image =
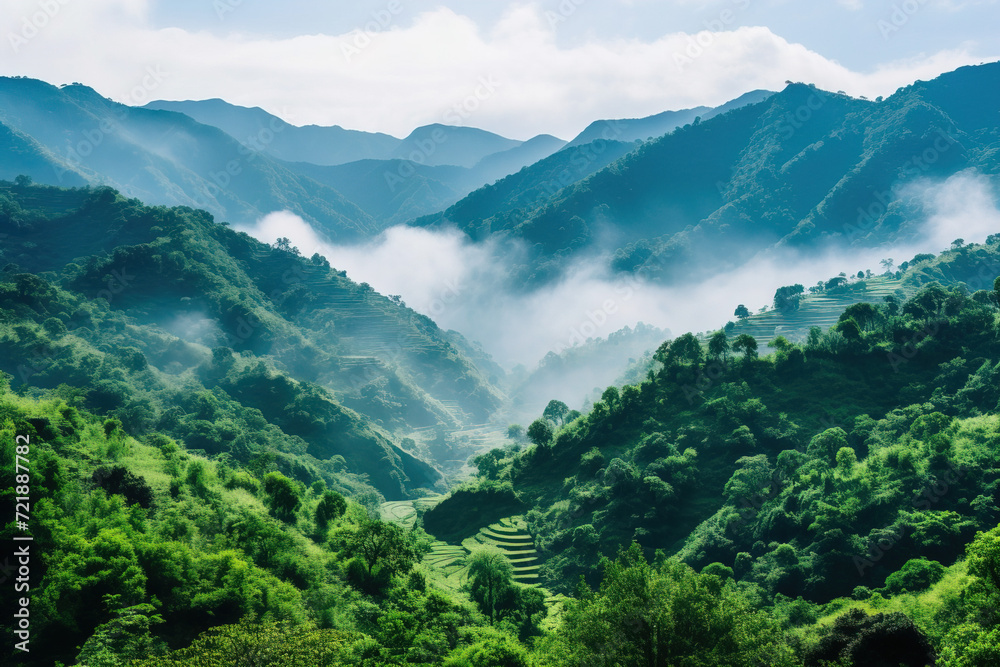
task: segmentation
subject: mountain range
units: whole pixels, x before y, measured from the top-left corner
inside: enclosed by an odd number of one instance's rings
[[[440,211],[478,189],[544,159],[566,147],[566,142],[550,135],[539,135],[523,142],[475,128],[436,124],[419,127],[402,140],[386,134],[347,130],[338,126],[295,126],[261,109],[241,107],[220,100],[153,102],[139,108],[113,102],[81,83],[58,87],[25,77],[0,77],[0,179],[25,174],[40,183],[68,186],[108,185],[151,204],[184,205],[206,210],[221,219],[246,225],[276,210],[289,210],[317,227],[330,241],[351,242],[374,236],[387,227]],[[672,131],[673,127],[652,121],[623,121],[623,125],[640,124],[640,134]]]
[[[521,280],[528,285],[550,280],[581,254],[600,254],[613,271],[636,272],[663,283],[691,281],[743,264],[756,254],[786,246],[808,251],[881,245],[915,238],[928,213],[908,186],[923,181],[939,183],[961,172],[991,176],[1000,172],[1000,135],[996,127],[1000,63],[968,67],[902,88],[884,100],[857,99],[797,82],[757,102],[696,122],[627,150],[611,141],[569,148],[474,193],[440,213],[420,219],[417,224],[454,225],[476,240],[497,237],[518,239],[534,253]],[[610,161],[587,146],[611,147]],[[572,161],[565,153],[579,151]]]

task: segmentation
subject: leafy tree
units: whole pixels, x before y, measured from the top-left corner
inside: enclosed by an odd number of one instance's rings
[[[804,288],[800,283],[795,285],[780,287],[777,289],[773,299],[774,308],[783,312],[790,312],[798,309],[799,305],[800,297],[804,292]]]
[[[849,448],[847,434],[841,427],[835,427],[827,429],[813,437],[810,441],[807,448],[807,454],[825,461],[830,464],[834,464],[839,451],[843,448]]]
[[[529,425],[527,432],[528,438],[535,444],[541,447],[550,444],[554,434],[551,426],[547,420],[543,419],[537,419]]]
[[[123,466],[118,465],[111,467],[102,467],[95,470],[91,478],[94,484],[102,488],[109,494],[118,494],[124,497],[128,504],[136,504],[147,509],[152,506],[154,498],[153,491],[144,478],[136,475]]]
[[[376,519],[365,521],[352,536],[348,545],[348,552],[361,558],[367,567],[367,572],[370,576],[376,566],[388,574],[406,574],[416,562],[416,551],[399,526]]]
[[[510,424],[507,431],[507,435],[508,439],[517,441],[521,441],[525,436],[525,429],[519,424]]]
[[[264,664],[273,667],[299,667],[307,665],[357,664],[352,657],[352,647],[360,638],[357,634],[328,629],[318,630],[305,625],[296,626],[289,623],[268,622],[257,623],[249,616],[236,624],[217,626],[199,635],[189,647],[175,651],[162,658],[148,658],[132,664],[138,667],[172,667],[176,666],[211,667],[222,665],[229,667],[257,667]]]
[[[301,502],[295,483],[290,479],[278,472],[271,472],[264,476],[263,490],[269,496],[269,505],[276,515],[283,517],[291,517]]]
[[[853,665],[903,665],[907,667],[921,667],[935,663],[935,654],[928,639],[907,616],[899,612],[869,616],[862,609],[852,609],[835,620],[833,626],[814,648],[807,650],[805,664],[809,667],[839,663]]]
[[[708,349],[709,353],[714,359],[724,361],[727,359],[730,347],[727,335],[725,331],[718,331],[709,339]]]
[[[565,417],[569,411],[569,407],[563,402],[553,399],[548,403],[543,412],[543,417],[550,420],[554,423],[563,425]]]
[[[758,345],[756,340],[750,334],[739,334],[732,344],[733,352],[742,353],[746,360],[756,359],[758,352]]]
[[[491,628],[486,628],[476,633],[477,639],[471,644],[458,650],[444,662],[444,667],[527,667],[532,663],[525,648],[511,636]]]
[[[615,561],[606,561],[603,580],[597,593],[584,589],[576,602],[571,603],[555,636],[547,648],[552,664],[589,666],[636,665],[689,667],[715,665],[792,665],[792,655],[777,626],[763,614],[752,610],[747,601],[730,585],[722,586],[718,577],[698,574],[685,564],[673,559],[665,559],[652,566],[646,562],[638,545],[623,550]]]
[[[347,508],[347,503],[342,495],[333,491],[325,490],[323,496],[317,506],[315,514],[316,523],[321,529],[326,528],[330,521],[343,516]]]
[[[498,619],[503,613],[513,609],[516,598],[515,585],[513,581],[513,569],[508,559],[499,551],[483,550],[472,554],[468,561],[468,587],[471,599],[476,602],[480,609],[492,622]]]
[[[870,330],[878,318],[879,314],[878,309],[870,303],[864,302],[848,306],[839,318],[840,324],[849,320],[854,321],[860,329],[865,331]]]
[[[1000,593],[1000,527],[989,531],[977,533],[976,537],[967,549],[968,572],[976,577],[985,584],[992,593]]]
[[[898,594],[905,592],[918,592],[926,590],[939,581],[945,575],[945,567],[938,562],[923,557],[918,559],[912,559],[906,562],[901,569],[889,575],[886,579],[886,588],[889,593]]]
[[[739,304],[735,310],[733,315],[741,320],[745,320],[751,316],[751,313],[747,307],[743,304]]]

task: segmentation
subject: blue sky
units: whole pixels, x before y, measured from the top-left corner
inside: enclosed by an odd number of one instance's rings
[[[780,89],[786,79],[812,82],[825,88],[872,97],[961,66],[1000,58],[1000,0],[898,0],[890,3],[861,0],[542,0],[538,2],[390,0],[266,2],[259,0],[9,0],[0,24],[0,74],[34,76],[57,84],[80,81],[121,102],[220,97],[241,105],[261,106],[297,124],[318,123],[404,135],[418,125],[455,120],[521,139],[546,131],[568,139],[596,118],[642,116],[669,109],[719,104],[753,88]]]

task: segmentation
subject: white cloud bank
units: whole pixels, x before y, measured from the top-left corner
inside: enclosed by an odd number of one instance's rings
[[[897,264],[922,252],[941,253],[959,236],[968,243],[984,241],[987,235],[1000,232],[995,183],[981,175],[962,173],[943,181],[910,185],[900,194],[914,205],[915,223],[921,230],[910,242],[869,250],[831,251],[823,255],[804,257],[788,250],[766,254],[733,271],[717,274],[701,284],[675,287],[638,283],[626,277],[609,275],[594,258],[580,260],[557,282],[528,294],[512,288],[506,279],[509,267],[519,259],[487,244],[472,244],[457,231],[395,227],[369,243],[355,246],[336,246],[324,243],[308,224],[288,212],[271,214],[245,230],[266,243],[287,236],[306,257],[317,251],[356,282],[367,282],[383,294],[398,294],[413,309],[483,345],[501,364],[533,367],[548,351],[569,347],[589,337],[605,337],[627,325],[632,326],[641,321],[679,334],[688,331],[711,331],[731,320],[736,304],[744,303],[753,311],[770,304],[777,287],[798,283],[808,287],[843,272],[854,275],[863,269],[881,273],[880,260],[891,257]]]
[[[220,97],[237,104],[263,107],[295,124],[315,123],[405,135],[416,126],[455,117],[448,110],[466,104],[465,123],[522,139],[546,131],[569,139],[595,118],[633,117],[705,104],[716,105],[754,88],[780,89],[786,79],[814,83],[823,88],[872,97],[984,58],[971,45],[884,64],[867,73],[854,72],[800,44],[791,43],[762,26],[693,34],[673,32],[651,41],[596,38],[565,47],[557,42],[558,27],[540,4],[512,4],[489,30],[444,6],[412,17],[389,13],[384,27],[374,22],[365,30],[338,35],[314,34],[284,38],[148,27],[149,0],[9,0],[0,19],[0,73],[36,77],[55,83],[80,81],[115,99],[132,104],[157,99],[200,99]],[[500,83],[485,100],[475,96],[483,76]],[[164,73],[154,86],[147,86],[149,69]],[[240,12],[237,0],[215,0]]]

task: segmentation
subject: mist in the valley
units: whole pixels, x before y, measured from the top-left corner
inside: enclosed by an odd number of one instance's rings
[[[678,333],[717,330],[732,318],[737,304],[744,304],[753,312],[770,307],[777,287],[799,283],[808,287],[844,272],[851,276],[866,270],[882,274],[881,260],[892,257],[897,265],[919,253],[939,253],[960,236],[966,243],[979,242],[1000,229],[994,184],[985,176],[965,172],[943,181],[913,183],[892,195],[910,214],[901,229],[908,240],[876,248],[829,247],[804,254],[788,248],[771,249],[734,270],[721,272],[694,285],[666,286],[643,282],[629,275],[613,275],[607,268],[606,258],[594,256],[577,260],[557,281],[529,292],[509,283],[510,267],[521,260],[520,253],[492,243],[473,243],[457,230],[393,227],[369,243],[353,246],[328,245],[305,221],[285,211],[269,215],[244,231],[267,243],[286,236],[306,256],[319,252],[356,282],[367,282],[381,294],[400,295],[408,306],[478,343],[508,370],[522,364],[521,375],[532,372],[547,353],[583,345],[588,338],[602,338],[640,322]],[[593,389],[613,383],[636,352],[626,346],[606,346],[606,358],[590,360],[591,371],[566,373],[565,381],[530,393],[563,400],[576,409]]]

